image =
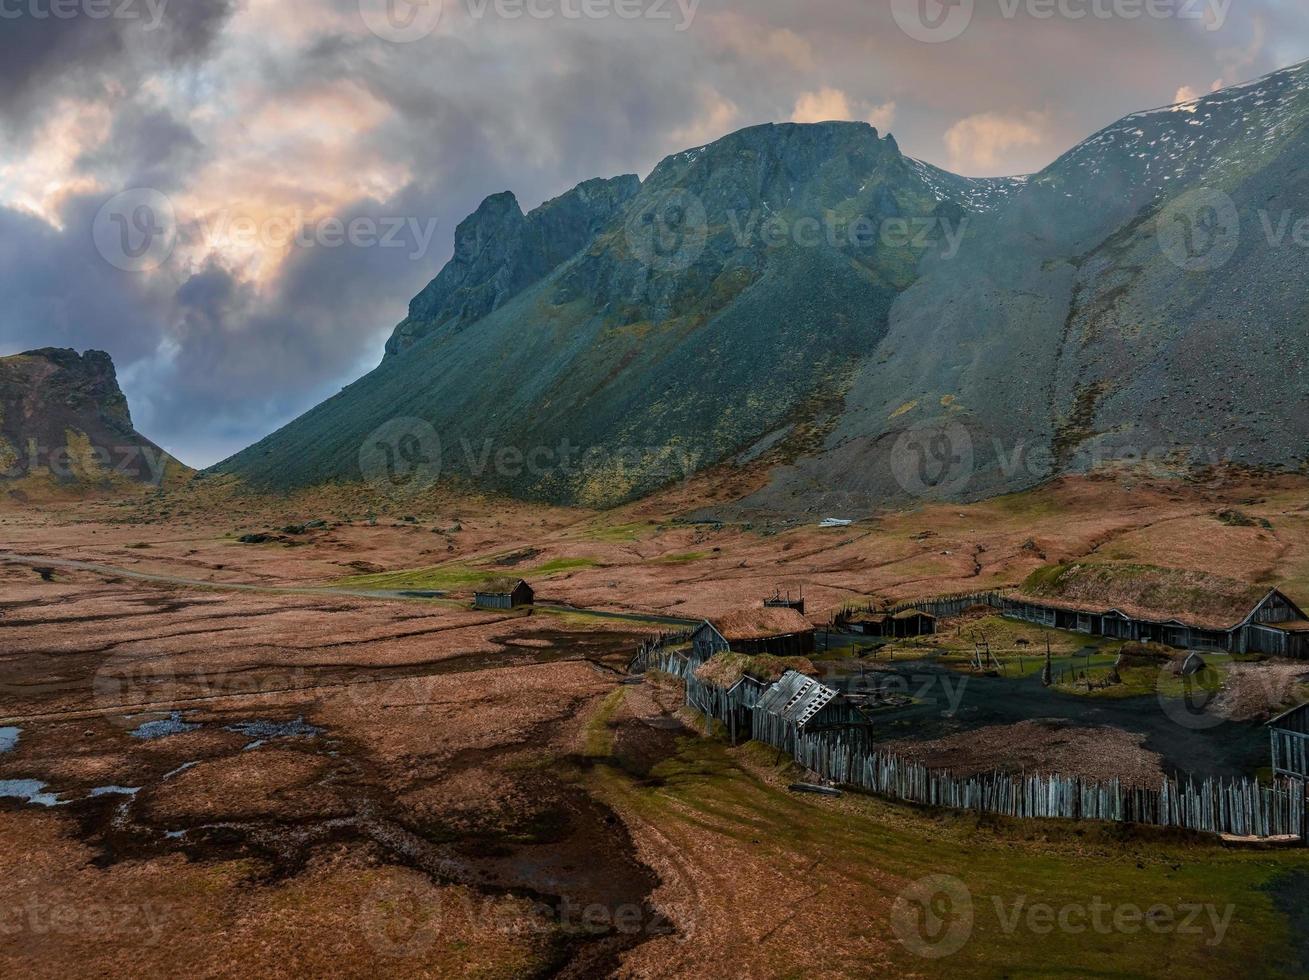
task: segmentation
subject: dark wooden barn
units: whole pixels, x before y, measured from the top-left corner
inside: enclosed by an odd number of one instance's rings
[[[1274,776],[1286,776],[1302,780],[1309,779],[1309,703],[1286,712],[1268,722],[1272,753],[1272,767]]]
[[[908,638],[925,635],[933,635],[936,631],[936,617],[916,609],[909,609],[894,613],[865,611],[852,613],[839,618],[838,625],[853,632],[868,636],[888,638]]]
[[[532,605],[535,600],[534,590],[525,581],[508,579],[489,583],[481,590],[475,593],[475,605],[487,609],[513,609]]]
[[[1028,580],[1022,589],[1005,599],[1005,616],[1060,629],[1119,639],[1159,643],[1180,648],[1240,653],[1253,652],[1297,658],[1309,658],[1309,617],[1281,591],[1201,572],[1133,565],[1079,564],[1043,570]]]
[[[702,664],[718,653],[730,651],[754,655],[767,654],[778,656],[807,656],[815,650],[815,627],[795,609],[766,607],[761,609],[745,610],[703,623],[694,633],[692,643],[695,659]]]

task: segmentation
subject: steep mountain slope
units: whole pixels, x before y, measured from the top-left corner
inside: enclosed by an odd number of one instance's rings
[[[818,493],[855,508],[906,495],[976,497],[1030,486],[1053,473],[1141,457],[1178,469],[1224,461],[1272,467],[1301,467],[1309,457],[1309,279],[1304,273],[1309,252],[1294,241],[1293,224],[1309,216],[1309,180],[1309,69],[1301,66],[1187,104],[1133,115],[1096,135],[1035,176],[1005,208],[982,220],[953,260],[924,262],[923,276],[897,300],[878,356],[867,361],[853,385],[844,414],[819,454],[775,473],[771,487],[750,503],[772,508]]]
[[[110,355],[94,350],[82,355],[66,349],[44,349],[0,358],[0,489],[29,489],[41,484],[64,488],[108,488],[122,484],[162,484],[191,472],[175,459],[134,430],[127,401],[119,387]]]
[[[599,229],[609,222],[639,190],[640,180],[633,175],[607,180],[596,178],[524,215],[513,193],[507,192],[490,197],[456,229],[454,256],[433,282],[411,302],[409,317],[397,328],[387,347],[388,357],[403,352],[424,337],[443,328],[456,331],[492,312],[533,283],[538,281],[588,245]]]
[[[514,494],[599,505],[629,499],[712,464],[750,462],[772,467],[769,484],[741,506],[793,513],[859,511],[919,497],[973,498],[1034,485],[1056,473],[1142,457],[1179,469],[1224,462],[1287,468],[1306,466],[1309,413],[1306,252],[1309,202],[1309,69],[1301,66],[1187,104],[1133,115],[1087,140],[1035,177],[973,181],[904,157],[893,140],[860,123],[755,127],[665,159],[646,180],[593,181],[525,216],[510,195],[493,196],[459,229],[455,258],[416,300],[377,371],[219,468],[264,488],[284,488],[367,476],[360,454],[420,429],[427,461],[439,441],[441,475]]]
[[[829,423],[858,364],[881,341],[894,297],[912,282],[924,251],[954,248],[971,215],[1004,199],[1019,183],[962,180],[904,158],[892,140],[864,124],[761,126],[663,160],[630,201],[578,253],[537,282],[531,279],[555,259],[525,245],[516,203],[502,195],[487,201],[461,229],[459,253],[417,301],[381,367],[328,402],[220,467],[260,486],[280,487],[360,477],[359,455],[374,430],[393,418],[417,418],[433,425],[442,440],[442,474],[521,494],[605,505],[651,490],[698,467],[747,449],[767,436],[774,449],[801,450]],[[469,296],[492,312],[468,324]],[[490,241],[506,222],[512,230],[500,245]],[[895,221],[904,235],[882,235],[886,222]],[[498,256],[518,256],[508,269]]]

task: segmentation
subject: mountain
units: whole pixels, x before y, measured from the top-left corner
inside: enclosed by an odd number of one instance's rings
[[[297,421],[217,468],[273,489],[360,477],[359,456],[375,429],[392,419],[421,418],[440,433],[442,474],[518,495],[603,505],[635,496],[786,430],[756,451],[799,452],[831,424],[855,370],[882,339],[893,299],[912,282],[928,243],[886,241],[876,232],[884,221],[967,228],[966,218],[998,205],[1020,182],[963,180],[904,157],[892,139],[863,123],[759,126],[663,160],[643,184],[631,178],[580,187],[590,205],[552,203],[524,218],[510,195],[492,196],[459,228],[455,258],[413,304],[379,368]],[[562,262],[539,230],[562,225],[579,241],[596,225],[583,246]]]
[[[119,387],[113,362],[107,353],[91,350],[82,355],[72,350],[50,348],[0,358],[0,488],[25,492],[39,485],[60,488],[108,489],[128,485],[161,485],[187,475],[189,469],[134,430],[126,398]]]
[[[1129,116],[1085,141],[1028,182],[1006,207],[978,220],[974,234],[951,261],[926,261],[916,282],[897,298],[879,354],[864,362],[822,451],[774,472],[769,488],[752,502],[768,508],[820,490],[856,506],[871,499],[919,494],[974,498],[1028,487],[1057,472],[1085,472],[1097,464],[1143,458],[1162,470],[1179,472],[1216,463],[1299,469],[1309,460],[1309,278],[1304,275],[1309,238],[1292,230],[1309,215],[1309,68],[1303,65],[1191,102]]]
[[[1304,371],[1309,282],[1303,275],[1305,174],[1309,70],[1302,66],[1183,105],[1137,114],[1103,130],[1032,178],[967,179],[906,157],[891,138],[859,123],[760,126],[667,158],[644,180],[592,181],[524,216],[512,194],[492,196],[457,231],[455,257],[412,304],[379,368],[290,425],[218,467],[259,487],[278,489],[368,476],[370,452],[414,432],[443,476],[520,496],[597,505],[618,503],[720,463],[771,471],[742,507],[801,514],[934,496],[969,498],[1018,489],[1105,461],[1142,457],[1178,469],[1219,461],[1284,468],[1304,465],[1309,403]]]

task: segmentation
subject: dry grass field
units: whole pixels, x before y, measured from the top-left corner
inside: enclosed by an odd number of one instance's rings
[[[657,976],[1082,975],[1093,957],[1106,977],[1202,971],[1211,976],[1294,975],[1307,960],[1300,911],[1309,888],[1309,856],[1120,828],[1025,823],[931,812],[860,797],[800,797],[786,790],[796,775],[774,752],[707,739],[670,682],[626,683],[626,664],[640,640],[671,625],[756,604],[775,589],[803,590],[815,623],[850,601],[902,599],[1015,584],[1042,565],[1088,557],[1211,570],[1309,598],[1309,481],[1236,479],[1210,486],[1124,479],[1066,480],[1023,496],[889,514],[838,529],[798,526],[681,521],[683,490],[614,512],[595,513],[451,496],[371,506],[346,488],[285,500],[246,499],[205,481],[144,499],[0,504],[0,974],[25,977],[97,973],[304,976]],[[1034,721],[1023,728],[986,728],[982,738],[895,731],[921,754],[984,769],[1012,758],[1055,759],[1148,780],[1162,763],[1140,734]],[[968,889],[968,940],[953,957],[936,960],[905,938],[901,893],[934,874],[958,879]],[[1084,908],[1102,900],[1116,909],[1197,906],[1199,931],[1141,921],[1051,934],[1018,907]],[[1256,718],[1300,689],[1296,664],[1234,664],[1224,694],[1233,717]],[[470,594],[483,581],[511,574],[529,579],[541,603],[531,613],[474,611]]]

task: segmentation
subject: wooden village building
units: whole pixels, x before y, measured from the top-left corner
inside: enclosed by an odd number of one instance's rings
[[[907,609],[894,613],[888,612],[862,611],[845,614],[839,618],[838,625],[852,632],[868,636],[888,638],[907,638],[935,634],[937,618],[918,609]]]
[[[779,680],[760,695],[753,708],[752,735],[755,740],[789,751],[793,749],[797,738],[804,735],[857,731],[867,732],[869,719],[855,702],[816,680],[796,671],[787,671]]]
[[[1286,712],[1267,723],[1270,732],[1273,775],[1302,780],[1309,779],[1309,703]]]
[[[489,583],[481,590],[475,593],[475,606],[486,609],[513,609],[532,605],[535,600],[534,590],[524,581],[507,579]]]
[[[693,659],[698,663],[704,663],[718,653],[730,651],[752,655],[767,654],[778,656],[807,656],[815,650],[815,627],[794,608],[763,607],[736,612],[711,621],[707,620],[694,631],[692,638]]]
[[[1253,652],[1296,658],[1309,658],[1309,618],[1292,600],[1278,590],[1199,572],[1142,566],[1081,564],[1061,567],[1036,574],[1022,589],[1004,599],[1005,616],[1060,629],[1119,639],[1157,643],[1182,648],[1240,653]]]

